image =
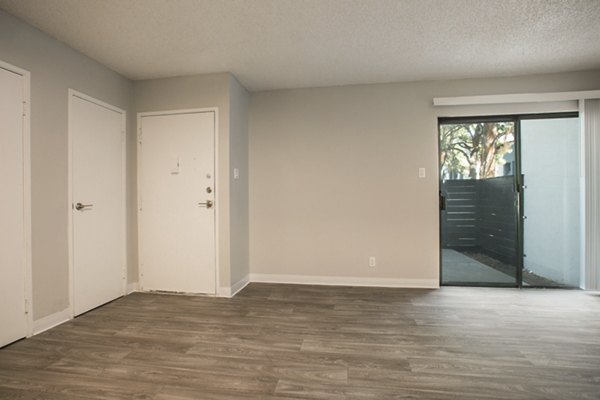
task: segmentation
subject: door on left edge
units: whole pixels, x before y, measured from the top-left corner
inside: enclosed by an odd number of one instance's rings
[[[26,261],[24,175],[24,117],[23,113],[24,95],[24,77],[0,67],[0,228],[0,347],[27,336],[27,320],[25,298]]]
[[[122,296],[125,291],[125,241],[124,178],[124,111],[79,94],[72,93],[70,97],[70,121],[72,197],[71,201],[72,223],[72,266],[73,314],[78,315]]]

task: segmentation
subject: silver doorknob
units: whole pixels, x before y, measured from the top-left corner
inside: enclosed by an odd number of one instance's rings
[[[75,208],[76,210],[80,211],[86,209],[84,208],[89,208],[93,207],[93,204],[88,204],[76,203]]]
[[[213,201],[209,200],[205,201],[207,202],[201,202],[197,204],[199,205],[208,208],[212,208],[213,206]]]

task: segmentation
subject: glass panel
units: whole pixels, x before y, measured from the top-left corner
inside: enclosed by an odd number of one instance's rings
[[[580,287],[580,262],[581,238],[580,176],[579,171],[580,161],[579,118],[552,119],[523,120],[521,124],[521,139],[522,171],[525,188],[523,195],[523,214],[526,218],[523,223],[524,236],[523,285]]]
[[[515,134],[515,124],[511,121],[501,122],[451,123],[440,124],[440,143],[441,189],[445,208],[442,212],[441,240],[442,254],[442,284],[457,284],[516,285],[517,248],[516,243],[516,215],[514,183],[515,156],[514,152]]]

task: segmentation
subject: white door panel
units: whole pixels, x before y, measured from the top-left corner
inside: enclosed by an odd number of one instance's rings
[[[80,203],[85,207],[80,210],[72,208],[73,220],[73,303],[75,316],[123,295],[125,239],[124,235],[123,144],[123,114],[72,94],[70,107],[72,151],[72,205]]]
[[[140,121],[142,138],[140,148],[140,229],[139,233],[140,247],[140,275],[142,290],[158,290],[193,293],[215,293],[215,208],[203,206],[198,203],[214,202],[214,151],[215,117],[213,112],[195,112],[195,113],[141,116]]]
[[[24,99],[23,86],[23,76],[0,68],[0,226],[0,347],[26,336],[27,332],[27,321],[25,311],[25,260],[24,197],[23,139],[23,103]]]

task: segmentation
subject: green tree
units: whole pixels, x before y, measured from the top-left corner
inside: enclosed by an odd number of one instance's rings
[[[511,151],[514,140],[514,122],[483,122],[481,123],[455,124],[445,124],[440,126],[441,167],[447,178],[459,178],[482,179],[496,176],[496,168],[499,161],[505,154]]]

